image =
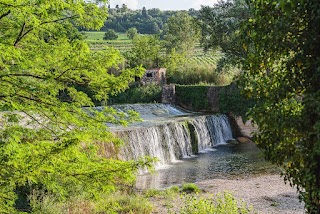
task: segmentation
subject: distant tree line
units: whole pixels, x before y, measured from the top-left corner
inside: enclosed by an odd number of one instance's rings
[[[144,7],[138,10],[132,10],[128,8],[124,3],[121,7],[117,6],[114,8],[109,8],[109,12],[108,17],[104,25],[101,30],[106,31],[104,30],[112,29],[118,32],[126,32],[130,28],[136,28],[140,34],[159,34],[163,30],[168,19],[172,16],[178,13],[180,11],[161,11],[159,8],[147,9]],[[190,16],[197,16],[198,11],[190,8],[188,12]]]

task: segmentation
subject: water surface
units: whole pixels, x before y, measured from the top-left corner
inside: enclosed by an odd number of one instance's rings
[[[138,189],[153,188],[163,188],[184,183],[197,182],[209,179],[219,178],[221,179],[242,178],[261,174],[278,173],[279,169],[275,166],[265,161],[264,160],[261,151],[252,143],[242,143],[240,144],[227,144],[215,146],[207,150],[203,153],[199,153],[196,157],[191,157],[169,165],[166,168],[157,170],[156,172],[151,174],[149,173],[138,176],[136,186]]]

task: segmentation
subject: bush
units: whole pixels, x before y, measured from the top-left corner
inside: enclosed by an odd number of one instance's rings
[[[237,116],[241,116],[244,121],[246,120],[246,114],[249,110],[251,108],[254,106],[254,102],[252,99],[248,99],[246,96],[241,93],[241,89],[235,84],[230,84],[230,85],[223,88],[219,91],[219,97],[218,99],[220,112],[225,113],[229,113],[230,111],[233,115]]]
[[[209,106],[210,107],[207,95],[209,87],[207,86],[184,85],[183,85],[176,85],[176,91],[177,103],[182,106],[195,111],[204,110],[209,110]]]
[[[182,187],[181,191],[187,193],[199,193],[200,191],[199,187],[195,184],[193,183],[186,183],[182,185]]]
[[[118,193],[119,194],[115,194],[111,196],[113,197],[109,197],[104,201],[100,201],[100,204],[96,205],[99,207],[96,211],[98,211],[98,213],[132,213],[147,214],[152,213],[153,206],[151,204],[147,199],[141,196],[132,194],[130,195]]]
[[[149,189],[143,194],[147,197],[154,197],[158,196],[162,194],[162,191],[157,189]]]
[[[227,70],[217,71],[215,65],[211,65],[191,63],[188,63],[183,66],[180,66],[174,69],[167,69],[167,82],[170,83],[186,85],[198,84],[201,83],[217,85],[226,85],[230,83],[233,79],[234,75],[238,72],[236,69],[230,68]]]
[[[110,29],[109,30],[108,29],[104,35],[103,40],[115,40],[119,37],[118,36],[114,30]]]
[[[245,214],[249,213],[253,209],[247,207],[246,203],[242,202],[240,202],[229,193],[224,193],[222,196],[218,194],[214,200],[202,197],[198,197],[193,195],[186,195],[183,197],[184,203],[185,204],[180,211],[181,214],[195,214],[193,213],[202,214],[214,213],[225,214],[239,214],[237,213]]]
[[[138,36],[138,30],[136,28],[132,27],[133,28],[129,28],[126,32],[127,37],[132,40],[137,34]]]
[[[156,102],[159,103],[161,102],[162,88],[161,86],[155,85],[148,85],[144,86],[132,87],[126,91],[117,95],[112,97],[108,100],[109,104],[123,104],[142,103],[152,103]]]

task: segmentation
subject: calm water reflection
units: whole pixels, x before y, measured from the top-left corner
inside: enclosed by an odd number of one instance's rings
[[[161,169],[152,174],[146,174],[138,176],[136,186],[138,189],[153,188],[163,188],[188,182],[194,182],[216,178],[230,178],[252,176],[250,175],[265,173],[274,173],[279,171],[278,168],[264,161],[260,150],[252,143],[243,143],[238,145],[230,144],[220,145],[212,148],[211,151],[206,151],[206,153],[200,153],[195,158],[184,159],[180,162],[171,165],[164,169]]]

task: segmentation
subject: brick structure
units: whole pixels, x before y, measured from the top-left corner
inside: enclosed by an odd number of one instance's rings
[[[164,68],[154,68],[150,69],[147,69],[145,73],[141,79],[140,81],[142,85],[153,84],[160,85],[164,85],[166,82],[166,69]]]

